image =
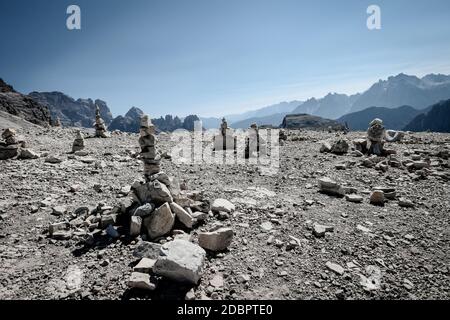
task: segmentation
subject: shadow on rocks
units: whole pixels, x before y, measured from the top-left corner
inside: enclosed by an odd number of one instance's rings
[[[142,299],[159,300],[185,300],[185,297],[188,291],[192,289],[192,285],[186,284],[182,284],[166,279],[161,278],[157,281],[157,285],[155,291],[151,291],[136,289],[126,289],[121,298],[123,300],[138,300]]]

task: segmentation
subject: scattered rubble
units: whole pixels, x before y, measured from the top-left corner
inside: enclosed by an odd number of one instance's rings
[[[444,285],[447,276],[445,230],[447,224],[450,138],[445,134],[404,132],[402,140],[384,140],[395,148],[396,154],[369,155],[362,142],[360,152],[356,144],[338,156],[330,152],[334,141],[340,140],[339,133],[333,138],[326,132],[285,130],[286,140],[280,151],[280,168],[277,175],[270,177],[260,175],[252,166],[224,167],[214,165],[178,165],[159,157],[160,153],[167,153],[173,143],[164,135],[140,139],[153,129],[144,123],[141,135],[114,133],[112,139],[93,139],[87,162],[80,161],[85,151],[64,156],[74,137],[71,129],[24,133],[43,156],[38,161],[4,161],[0,200],[0,257],[3,265],[0,281],[7,290],[0,290],[0,298],[55,298],[52,277],[64,274],[67,266],[76,264],[83,270],[81,288],[71,296],[77,299],[145,299],[149,293],[159,299],[304,299],[308,298],[341,299],[410,299],[413,295],[419,299],[438,299],[446,296]],[[331,141],[328,155],[317,151],[318,142]],[[350,132],[344,137],[352,141],[359,139],[359,133]],[[95,164],[101,159],[105,163],[101,170]]]

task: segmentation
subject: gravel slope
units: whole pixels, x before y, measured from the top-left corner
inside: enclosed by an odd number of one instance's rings
[[[231,299],[449,299],[449,251],[450,213],[448,160],[430,156],[431,170],[442,174],[421,179],[404,169],[390,167],[386,173],[359,165],[361,158],[319,153],[321,140],[337,138],[329,133],[291,131],[280,152],[281,162],[280,171],[272,176],[263,175],[256,167],[248,165],[223,166],[215,165],[177,165],[169,160],[163,160],[163,171],[185,181],[190,190],[202,190],[208,199],[225,198],[236,204],[236,211],[228,217],[211,216],[204,225],[195,228],[191,233],[193,242],[197,242],[197,233],[219,223],[233,228],[235,237],[228,251],[217,254],[209,254],[201,282],[194,290],[196,298]],[[133,156],[139,151],[137,135],[120,133],[109,139],[86,139],[86,149],[94,163],[82,163],[82,157],[68,157],[75,134],[73,129],[43,129],[35,127],[20,131],[34,151],[62,157],[65,161],[58,164],[46,164],[43,157],[36,160],[10,160],[0,162],[0,299],[183,299],[190,288],[160,279],[157,290],[149,294],[127,290],[127,281],[136,261],[132,254],[137,241],[123,237],[116,241],[105,238],[102,244],[86,249],[73,239],[58,241],[47,237],[48,224],[62,219],[51,214],[53,206],[66,206],[69,211],[81,206],[95,207],[99,203],[113,206],[121,200],[120,190],[142,176],[142,163]],[[401,160],[412,158],[405,151],[423,150],[428,153],[450,148],[450,134],[421,133],[405,136],[405,143],[390,144]],[[363,203],[354,203],[318,192],[317,179],[326,176],[355,189],[364,198]],[[388,201],[383,208],[369,204],[369,193],[376,186],[394,186],[398,197],[407,198],[415,204],[414,208],[401,208],[396,200]],[[319,238],[313,234],[314,223],[330,226],[335,229]],[[173,144],[167,135],[161,135],[159,149],[169,152]],[[366,291],[361,279],[381,284],[378,289]],[[335,165],[344,162],[350,164],[346,170],[336,170]],[[364,134],[355,132],[344,137],[350,141]],[[81,284],[71,279],[81,274]]]

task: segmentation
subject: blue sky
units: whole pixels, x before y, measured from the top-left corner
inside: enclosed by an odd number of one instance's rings
[[[106,101],[115,115],[123,114],[132,106],[138,106],[153,117],[169,113],[183,116],[190,114],[217,116],[249,110],[283,101],[308,99],[313,96],[320,97],[329,92],[354,93],[365,90],[374,82],[402,72],[421,76],[427,73],[450,73],[450,0],[411,1],[349,0],[344,1],[328,0],[304,1],[294,0],[151,0],[108,1],[104,0],[0,0],[0,28],[2,32],[0,52],[0,77],[22,92],[39,91],[61,91],[75,98],[99,98]],[[66,9],[72,3],[81,7],[82,30],[70,31],[66,29]],[[382,30],[371,31],[366,28],[367,6],[377,4],[381,8]]]

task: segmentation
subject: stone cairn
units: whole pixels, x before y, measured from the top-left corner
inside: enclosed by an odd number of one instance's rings
[[[49,234],[53,239],[66,240],[79,235],[77,231],[73,231],[73,226],[84,225],[88,227],[81,236],[87,245],[92,245],[101,240],[99,236],[105,233],[112,239],[117,239],[122,237],[139,239],[133,254],[140,261],[134,267],[128,282],[128,287],[145,290],[155,290],[159,278],[166,278],[189,285],[196,285],[202,276],[206,253],[205,249],[211,251],[223,251],[232,243],[233,231],[229,228],[216,228],[208,232],[198,232],[198,245],[193,242],[189,232],[200,222],[205,222],[213,212],[230,212],[234,210],[234,206],[225,199],[216,199],[212,205],[203,196],[202,192],[182,190],[177,180],[170,177],[161,170],[155,128],[145,114],[141,119],[139,144],[141,149],[140,157],[144,165],[144,179],[137,180],[130,186],[122,188],[121,193],[125,196],[118,205],[113,207],[102,204],[91,210],[86,207],[77,208],[71,215],[75,217],[71,222],[65,221],[49,225]]]
[[[155,128],[146,114],[141,119],[140,135],[139,144],[141,148],[141,157],[144,163],[144,175],[147,182],[150,181],[150,176],[160,173],[160,166],[161,156],[157,150],[156,145],[157,139],[155,133]]]
[[[57,127],[62,127],[62,125],[61,121],[59,117],[56,117],[55,123],[54,126]]]
[[[260,137],[259,132],[258,124],[254,123],[250,125],[248,137],[246,138],[245,149],[245,158],[247,159],[256,155],[260,153],[265,154],[266,150],[265,145],[266,143],[262,137]]]
[[[77,130],[76,136],[72,146],[72,152],[75,152],[83,150],[85,146],[84,143],[84,139],[83,135],[80,130]]]
[[[106,128],[104,120],[101,118],[100,114],[100,110],[97,104],[96,106],[96,117],[94,126],[95,128],[95,137],[106,138],[110,137],[109,136],[109,135]]]
[[[386,129],[383,125],[383,120],[377,118],[371,121],[367,130],[367,137],[364,139],[356,139],[352,142],[355,146],[356,151],[361,153],[360,156],[363,154],[381,156],[387,156],[396,153],[395,150],[387,149],[384,146],[385,142],[394,142],[398,140],[401,140],[400,136],[404,134],[397,133],[392,137],[386,133]]]
[[[0,142],[0,160],[4,160],[17,158],[24,159],[35,159],[39,157],[36,153],[31,150],[26,148],[26,143],[23,139],[17,138],[15,129],[10,128],[6,128],[2,133],[2,137],[6,142]]]
[[[225,118],[223,118],[222,121],[220,128],[220,134],[214,136],[214,147],[213,151],[230,150],[235,150],[236,148],[236,140],[231,131]]]

